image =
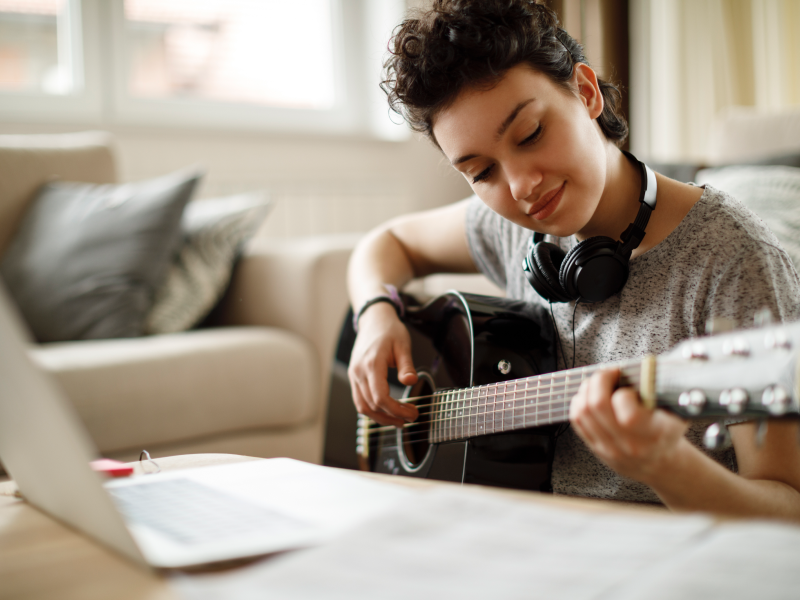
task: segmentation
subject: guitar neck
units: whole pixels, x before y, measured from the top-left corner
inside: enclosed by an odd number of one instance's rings
[[[431,442],[436,443],[569,421],[569,404],[583,381],[599,370],[614,367],[619,368],[621,373],[620,385],[640,387],[642,364],[639,360],[620,363],[589,366],[504,382],[441,392],[434,396],[431,417]]]

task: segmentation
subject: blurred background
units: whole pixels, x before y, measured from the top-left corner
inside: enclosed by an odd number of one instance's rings
[[[365,230],[397,214],[452,202],[469,194],[469,188],[429,142],[411,133],[390,114],[379,86],[382,57],[393,28],[410,9],[426,6],[426,0],[0,0],[0,133],[43,133],[102,129],[114,133],[121,180],[132,181],[160,175],[195,162],[209,169],[200,196],[217,196],[264,188],[279,202],[264,226],[267,234],[280,237]],[[548,0],[567,30],[585,45],[589,59],[602,76],[620,83],[631,128],[629,148],[646,160],[713,164],[722,159],[708,141],[720,116],[746,108],[777,112],[800,104],[800,3],[796,0]]]

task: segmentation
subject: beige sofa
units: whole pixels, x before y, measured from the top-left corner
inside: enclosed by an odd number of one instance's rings
[[[145,448],[154,456],[199,452],[223,452],[265,457],[286,456],[314,462],[321,461],[329,371],[338,332],[347,304],[344,281],[347,259],[358,236],[335,236],[288,240],[253,239],[235,270],[231,286],[214,318],[220,326],[175,334],[128,339],[31,344],[31,356],[56,379],[74,404],[103,455],[125,459],[135,458]],[[50,178],[98,183],[114,183],[117,179],[112,139],[102,131],[60,135],[0,136],[0,256],[7,247],[26,208],[39,186]]]

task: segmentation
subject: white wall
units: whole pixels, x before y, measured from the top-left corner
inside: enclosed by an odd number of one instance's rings
[[[364,231],[398,214],[441,205],[461,199],[472,193],[463,178],[451,168],[440,152],[429,142],[417,137],[401,142],[338,137],[310,137],[131,128],[111,130],[116,139],[121,181],[132,181],[160,175],[191,164],[202,164],[208,172],[198,195],[212,197],[259,189],[269,190],[278,203],[265,224],[264,233],[281,237],[307,234]],[[43,133],[80,130],[67,126],[11,124],[0,122],[0,133]]]

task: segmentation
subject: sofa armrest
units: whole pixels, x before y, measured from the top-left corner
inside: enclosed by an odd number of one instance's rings
[[[340,234],[290,239],[276,239],[256,238],[248,245],[234,272],[230,286],[220,305],[218,319],[222,325],[257,325],[277,327],[291,331],[312,342],[320,359],[323,390],[327,388],[331,365],[342,323],[349,304],[346,287],[346,273],[349,256],[362,234]]]

